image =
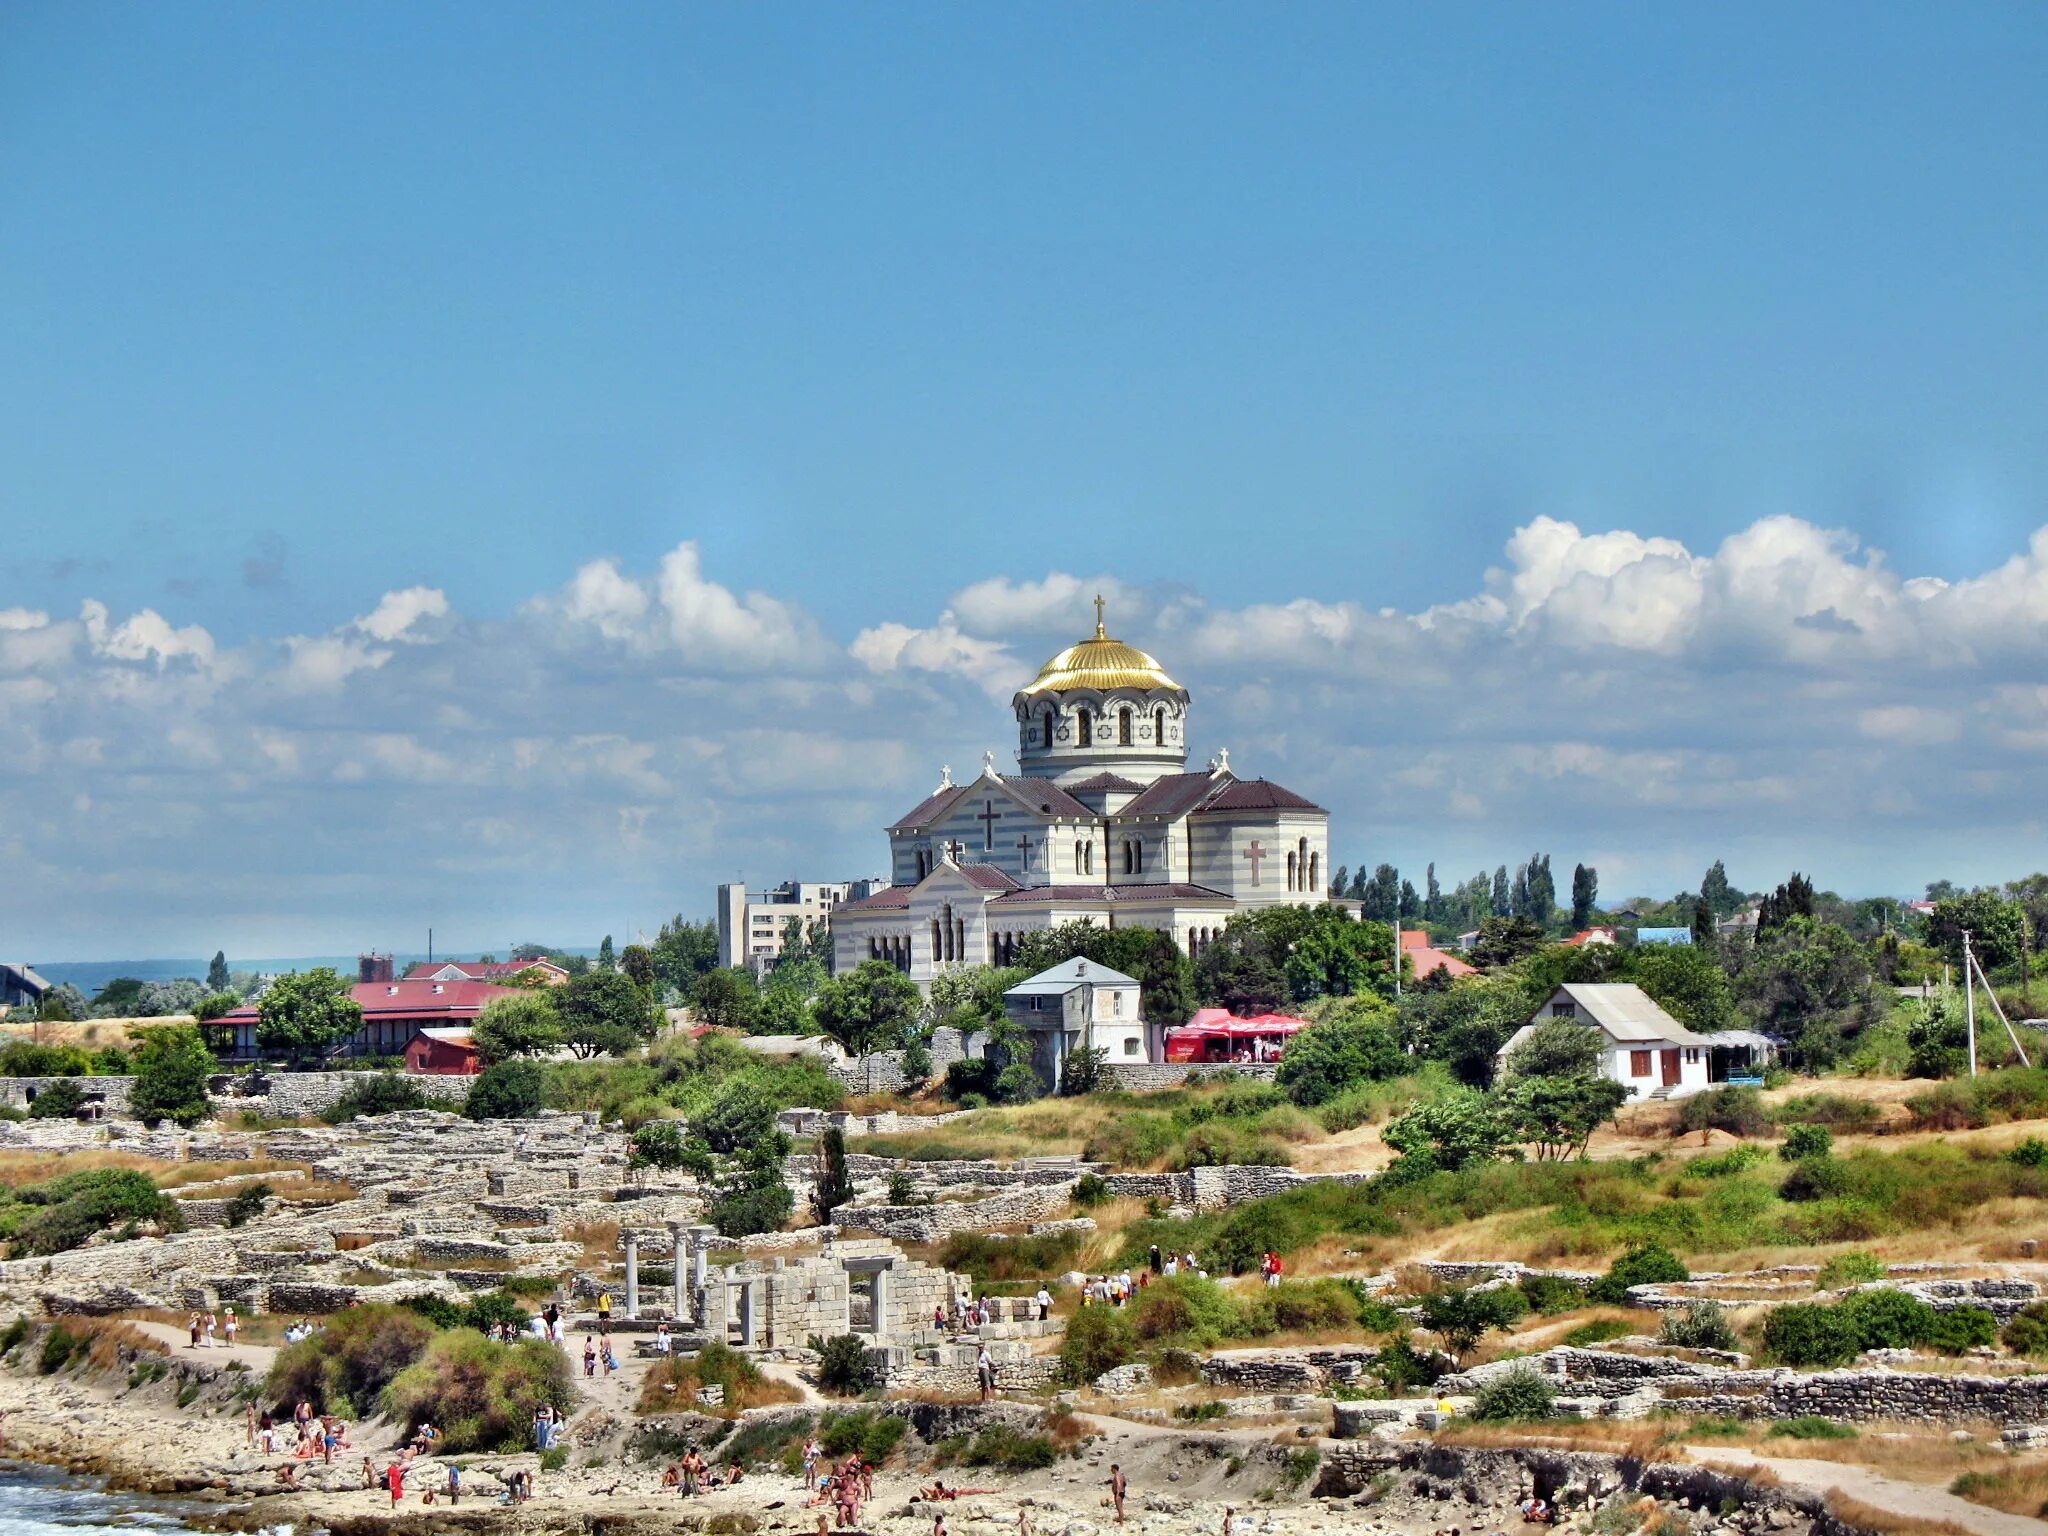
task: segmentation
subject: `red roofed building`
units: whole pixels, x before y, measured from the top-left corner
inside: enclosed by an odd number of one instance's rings
[[[504,982],[530,971],[537,973],[550,985],[563,985],[569,980],[569,971],[544,957],[527,960],[503,961],[460,961],[418,962],[408,969],[405,980],[464,981]]]
[[[472,980],[446,981],[409,977],[403,980],[355,984],[349,991],[363,1012],[363,1025],[334,1055],[346,1057],[409,1057],[413,1041],[422,1031],[460,1029],[465,1034],[483,1008],[495,998],[518,995],[518,989]],[[268,1054],[256,1041],[260,1017],[257,1005],[246,1005],[202,1026],[225,1044],[228,1060],[257,1060]]]
[[[480,1056],[468,1028],[424,1028],[415,1035],[406,1052],[406,1071],[415,1074],[448,1075],[474,1075],[480,1071]]]
[[[1477,974],[1476,968],[1464,961],[1434,947],[1427,932],[1423,930],[1402,930],[1400,934],[1401,951],[1408,960],[1417,979],[1427,976],[1440,969],[1453,978]]]

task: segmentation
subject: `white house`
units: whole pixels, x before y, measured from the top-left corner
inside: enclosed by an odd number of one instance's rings
[[[1693,1033],[1671,1017],[1637,985],[1630,983],[1572,983],[1561,985],[1502,1047],[1497,1058],[1503,1063],[1541,1021],[1554,1017],[1572,1018],[1603,1033],[1602,1071],[1629,1089],[1631,1101],[1683,1097],[1710,1087],[1710,1037]]]
[[[1136,979],[1079,956],[1025,980],[1004,992],[1005,1013],[1031,1036],[1033,1068],[1049,1088],[1057,1086],[1064,1062],[1073,1051],[1085,1049],[1105,1051],[1107,1063],[1148,1061],[1146,1027],[1140,1013],[1141,984]]]

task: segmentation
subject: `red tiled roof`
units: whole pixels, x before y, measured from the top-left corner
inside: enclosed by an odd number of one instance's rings
[[[1018,888],[1018,882],[997,866],[984,863],[963,863],[957,866],[960,872],[973,884],[980,888],[1001,891],[1010,891]]]
[[[965,793],[965,787],[956,785],[941,787],[886,830],[908,830],[928,825],[933,821],[960,796]]]
[[[908,907],[912,886],[890,886],[863,898],[838,904],[833,910],[833,916],[876,912],[903,910]]]
[[[1022,888],[998,897],[991,905],[1022,905],[1041,901],[1049,903],[1088,902],[1105,904],[1168,901],[1205,901],[1230,902],[1231,898],[1224,893],[1200,885],[1181,883],[1094,885],[1070,884]]]
[[[1136,799],[1124,807],[1121,816],[1161,816],[1171,819],[1185,814],[1201,804],[1220,782],[1217,775],[1206,772],[1165,775],[1151,785]]]
[[[1049,779],[1021,776],[1006,776],[1004,782],[1028,801],[1036,801],[1040,813],[1069,818],[1093,819],[1096,813]]]
[[[518,995],[519,989],[473,980],[442,982],[409,978],[388,983],[359,983],[350,987],[351,996],[360,1005],[366,1022],[417,1017],[444,1024],[471,1019],[494,998]],[[222,1024],[252,1022],[261,1017],[257,1005],[245,1005],[213,1021]]]
[[[456,961],[416,962],[408,968],[404,980],[428,979],[445,969],[454,969],[470,980],[487,980],[498,977],[513,976],[536,967],[545,967],[556,970],[564,969],[545,957],[516,961]]]
[[[1232,781],[1202,805],[1192,814],[1211,814],[1252,810],[1303,810],[1321,812],[1324,808],[1278,784],[1264,779]]]
[[[1412,963],[1415,975],[1419,977],[1429,975],[1440,968],[1453,978],[1477,974],[1475,966],[1428,945],[1404,946],[1403,952]]]
[[[1071,792],[1080,790],[1124,792],[1139,793],[1145,786],[1105,770],[1067,787]]]

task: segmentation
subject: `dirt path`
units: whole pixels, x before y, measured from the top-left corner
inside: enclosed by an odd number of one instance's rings
[[[1746,1449],[1723,1446],[1687,1445],[1684,1450],[1695,1460],[1707,1464],[1760,1466],[1776,1475],[1785,1484],[1821,1494],[1837,1488],[1850,1497],[1904,1516],[1949,1522],[1983,1536],[2041,1536],[2048,1526],[2041,1520],[2003,1512],[1962,1499],[1937,1486],[1895,1479],[1856,1464],[1761,1455]]]
[[[189,1332],[174,1325],[157,1321],[141,1320],[130,1324],[170,1345],[174,1355],[222,1365],[239,1361],[258,1377],[268,1375],[277,1354],[276,1347],[238,1342],[233,1348],[227,1347],[222,1336],[218,1336],[215,1346],[192,1348],[189,1343]]]

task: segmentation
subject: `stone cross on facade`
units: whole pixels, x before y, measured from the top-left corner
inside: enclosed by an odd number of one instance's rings
[[[1028,834],[1020,834],[1016,845],[1019,851],[1020,869],[1028,871],[1031,859],[1032,841]]]
[[[1260,883],[1261,862],[1269,853],[1255,839],[1243,851],[1241,856],[1251,863],[1251,884],[1257,887]]]
[[[961,861],[965,846],[957,840],[951,840],[945,846],[946,855],[953,863],[957,864]]]
[[[991,800],[986,800],[983,812],[978,814],[976,818],[984,824],[984,848],[991,851],[994,847],[994,824],[1002,819],[1001,814],[996,811]]]

